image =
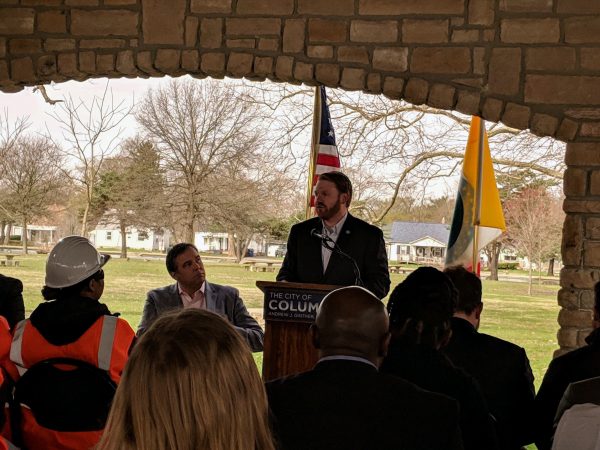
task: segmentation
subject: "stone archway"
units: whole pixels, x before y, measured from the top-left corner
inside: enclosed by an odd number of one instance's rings
[[[469,114],[568,142],[564,183],[566,219],[563,232],[563,270],[561,274],[559,344],[562,351],[581,345],[590,328],[594,284],[600,277],[600,2],[585,0],[328,0],[46,0],[0,0],[0,89],[8,93],[48,81],[81,80],[96,77],[142,77],[189,74],[196,77],[238,77],[323,85],[380,94],[393,98]]]

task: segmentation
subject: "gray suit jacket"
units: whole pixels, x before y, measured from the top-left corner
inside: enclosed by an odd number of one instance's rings
[[[246,340],[253,351],[258,352],[263,350],[263,340],[264,334],[262,329],[255,319],[250,315],[239,295],[239,291],[233,287],[214,284],[206,281],[205,291],[206,309],[228,318],[230,322]],[[177,283],[149,291],[144,306],[142,318],[137,331],[139,337],[158,317],[166,312],[183,308],[183,304],[178,291]]]

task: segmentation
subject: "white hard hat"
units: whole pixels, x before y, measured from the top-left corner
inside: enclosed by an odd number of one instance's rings
[[[80,236],[69,236],[60,240],[53,248],[48,257],[46,265],[46,270],[45,285],[51,288],[63,288],[75,285],[96,273],[109,261],[111,255],[100,254],[88,239]]]

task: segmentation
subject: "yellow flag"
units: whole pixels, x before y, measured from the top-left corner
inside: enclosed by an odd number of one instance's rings
[[[473,116],[466,148],[459,187],[449,239],[446,257],[446,266],[462,265],[466,267],[472,267],[474,232],[477,219],[477,212],[479,204],[479,226],[477,248],[477,253],[489,243],[501,235],[506,228],[498,190],[496,183],[487,135],[479,117]],[[480,142],[480,129],[483,129],[483,138]],[[481,181],[478,186],[479,173],[481,173]]]

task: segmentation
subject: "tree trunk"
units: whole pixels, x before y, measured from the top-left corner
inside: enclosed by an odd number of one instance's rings
[[[5,221],[0,221],[0,242],[4,242],[6,234],[6,228],[7,222]]]
[[[499,258],[502,247],[502,242],[495,241],[487,245],[484,249],[483,249],[488,261],[488,268],[490,272],[488,279],[498,281],[498,266]]]
[[[541,255],[538,259],[538,285],[541,285],[542,283],[542,260]]]
[[[185,240],[183,241],[185,242],[194,244],[194,236],[193,219],[192,221],[185,224],[184,233]]]
[[[554,276],[554,270],[555,258],[553,257],[549,259],[548,265],[547,276]]]
[[[23,252],[26,256],[28,250],[28,246],[27,229],[27,222],[24,218],[23,222],[22,231],[22,244]]]
[[[85,208],[81,226],[81,236],[86,237],[87,237],[87,222],[90,208],[90,204],[88,200]]]
[[[120,256],[123,260],[127,258],[127,238],[126,225],[124,221],[120,219],[120,223],[121,243],[121,252]]]
[[[532,263],[532,259],[529,259],[529,274],[528,291],[528,295],[531,296],[532,294],[532,280],[533,274]]]
[[[184,232],[185,242],[195,244],[194,235],[194,230],[195,208],[194,195],[192,190],[189,194],[187,209],[187,221],[184,228]],[[193,188],[193,186],[187,188],[189,189]]]
[[[227,252],[228,256],[232,256],[238,258],[236,257],[235,246],[235,238],[233,233],[229,232],[228,233],[228,247]]]
[[[13,223],[9,222],[8,221],[6,234],[4,238],[4,245],[8,245],[10,240],[10,236],[12,232]]]

